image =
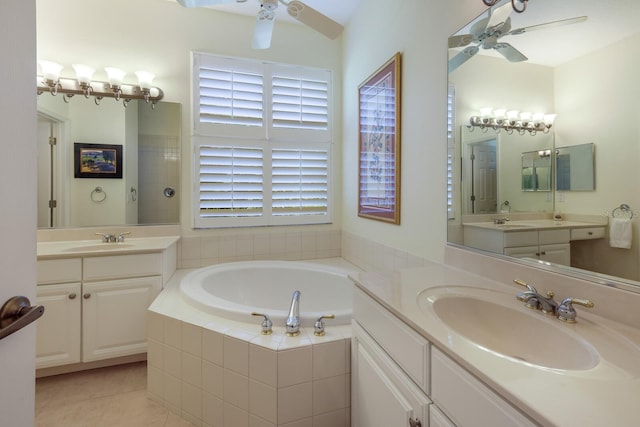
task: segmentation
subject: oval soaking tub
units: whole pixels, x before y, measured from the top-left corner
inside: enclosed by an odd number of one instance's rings
[[[196,270],[186,275],[180,282],[180,290],[183,298],[192,305],[206,312],[236,321],[255,323],[257,319],[250,313],[255,312],[269,315],[275,326],[283,326],[286,320],[294,291],[299,290],[301,294],[299,304],[301,326],[313,326],[314,321],[322,315],[335,315],[336,319],[331,321],[332,325],[350,324],[352,310],[352,283],[348,277],[349,270],[330,265],[298,261],[247,261],[213,265]]]

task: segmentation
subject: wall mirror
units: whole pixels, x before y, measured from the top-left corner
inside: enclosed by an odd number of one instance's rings
[[[553,133],[543,133],[520,135],[516,133],[509,134],[505,132],[496,133],[492,131],[485,132],[462,125],[459,128],[461,167],[460,203],[463,215],[487,214],[522,211],[553,212],[553,198],[548,194],[523,193],[523,152],[531,152],[538,156],[538,152],[548,152],[553,146]],[[550,177],[546,181],[543,177],[539,180],[541,185],[550,185]],[[541,167],[545,160],[538,160],[536,166]]]
[[[511,11],[498,22],[491,22],[489,9],[449,38],[449,81],[452,98],[453,141],[449,142],[454,181],[450,194],[453,208],[448,223],[448,242],[459,245],[463,243],[462,223],[466,216],[478,213],[469,208],[465,167],[466,143],[484,138],[496,138],[497,215],[503,215],[501,207],[505,199],[510,202],[510,213],[559,213],[596,218],[605,224],[620,204],[628,204],[634,215],[632,249],[611,248],[607,238],[571,243],[571,267],[545,266],[564,274],[586,277],[595,282],[611,284],[640,292],[640,235],[636,221],[640,207],[640,151],[635,124],[640,113],[640,88],[630,83],[636,80],[635,71],[640,65],[640,27],[636,24],[640,11],[640,2],[617,0],[601,2],[537,0],[529,3],[525,13],[517,14]],[[557,115],[544,143],[533,144],[543,133],[517,135],[488,129],[484,134],[478,127],[472,133],[468,128],[470,117],[478,114],[485,106],[523,111],[553,113]],[[523,191],[521,154],[536,151],[552,149],[551,169],[559,169],[558,176],[552,171],[551,191]],[[506,23],[510,28],[499,26],[502,32],[486,43],[474,38],[471,27],[484,18],[474,29]],[[527,32],[528,27],[569,19],[569,23],[546,25]],[[514,149],[507,163],[506,149]],[[501,1],[492,10],[499,8],[509,2]],[[583,166],[577,166],[574,159],[580,157]],[[573,163],[567,173],[563,163]],[[582,155],[570,154],[578,149]],[[516,139],[507,144],[507,137]],[[555,161],[556,149],[560,160]],[[575,175],[579,170],[584,176]]]
[[[175,224],[179,222],[181,107],[178,103],[160,102],[154,108],[142,101],[131,101],[125,109],[122,103],[106,98],[99,105],[95,105],[93,100],[77,96],[65,102],[61,95],[53,96],[44,92],[38,100],[38,228],[119,225]],[[115,179],[74,177],[74,147],[75,143],[98,144],[102,147],[122,146],[122,179]]]
[[[521,160],[522,167],[521,178],[522,191],[551,191],[552,173],[551,149],[544,149],[542,150],[522,153]]]
[[[561,191],[591,191],[595,190],[595,147],[593,143],[564,147],[556,147],[555,151],[556,175],[556,190]]]

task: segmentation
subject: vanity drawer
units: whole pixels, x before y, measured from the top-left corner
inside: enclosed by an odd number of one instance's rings
[[[571,236],[571,232],[569,228],[564,229],[542,230],[539,231],[539,245],[547,244],[569,243]]]
[[[104,280],[111,279],[162,275],[162,253],[146,253],[144,254],[137,254],[114,256],[88,257],[83,259],[83,280],[87,281]]]
[[[538,231],[514,231],[504,232],[504,247],[510,247],[527,246],[538,245]]]
[[[47,284],[62,283],[79,282],[81,279],[81,258],[70,258],[68,259],[42,260],[37,260],[37,284]]]
[[[354,318],[390,355],[422,390],[428,393],[429,380],[427,367],[429,366],[429,342],[424,338],[391,314],[384,308],[360,290],[356,288],[354,298]]]
[[[605,227],[589,227],[587,228],[575,228],[571,230],[571,240],[583,240],[605,238]]]
[[[492,390],[454,362],[447,356],[436,348],[432,346],[432,386],[431,397],[434,402],[458,427],[475,426],[506,426],[533,427],[537,425]]]

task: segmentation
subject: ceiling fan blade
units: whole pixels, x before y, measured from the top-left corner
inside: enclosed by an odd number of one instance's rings
[[[202,7],[223,4],[227,4],[247,1],[245,0],[177,0],[178,3],[184,7],[189,8]]]
[[[296,0],[286,3],[289,15],[306,25],[331,39],[337,38],[341,33],[344,27],[316,10],[301,2]]]
[[[448,67],[448,72],[450,73],[456,69],[477,54],[480,49],[476,46],[469,46],[449,60]]]
[[[508,19],[510,15],[512,10],[512,6],[509,1],[502,6],[491,10],[488,23],[487,24],[487,28],[493,27],[500,24],[504,23]]]
[[[507,43],[500,42],[495,45],[494,49],[508,60],[511,62],[517,62],[526,61],[528,58],[514,47]]]
[[[472,42],[474,38],[473,35],[469,34],[464,34],[466,35],[461,35],[453,36],[449,37],[448,42],[448,47],[451,48],[462,47],[467,45]]]
[[[275,19],[275,11],[273,10],[261,9],[257,16],[254,30],[252,46],[253,49],[267,49],[270,47]]]
[[[516,35],[537,30],[546,29],[555,27],[583,22],[587,20],[587,16],[578,17],[572,18],[541,24],[515,29],[506,34],[509,35]]]

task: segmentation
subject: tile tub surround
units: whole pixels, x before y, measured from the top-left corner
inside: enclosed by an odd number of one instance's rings
[[[349,325],[333,326],[327,321],[325,337],[314,337],[312,327],[303,328],[299,337],[285,337],[283,326],[275,325],[273,335],[265,336],[260,334],[260,319],[256,318],[255,325],[236,322],[201,312],[181,299],[178,286],[179,280],[191,270],[179,270],[148,310],[148,397],[197,426],[266,426],[293,427],[311,425],[315,427],[337,427],[350,425],[350,345],[351,331]],[[343,263],[340,259],[324,261]]]

